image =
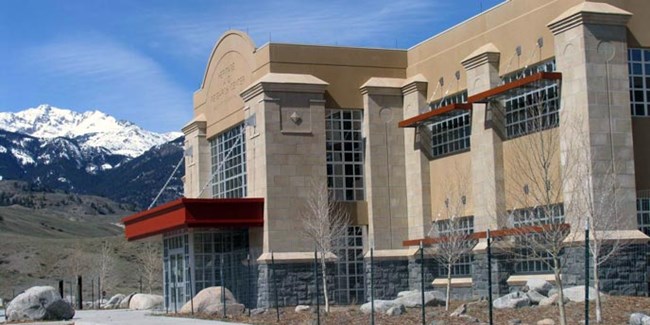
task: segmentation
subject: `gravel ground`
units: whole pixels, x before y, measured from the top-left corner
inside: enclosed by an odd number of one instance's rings
[[[630,314],[636,312],[643,312],[650,315],[650,298],[644,297],[635,297],[607,296],[603,304],[603,312],[604,324],[618,325],[627,324]],[[540,319],[551,318],[559,325],[557,306],[535,306],[512,310],[494,310],[494,324],[507,324],[509,320],[518,319],[524,324],[535,325]],[[362,314],[359,310],[359,306],[335,306],[329,314],[321,316],[321,324],[343,325],[348,324],[370,324],[370,316]],[[426,307],[427,324],[430,324],[432,320],[443,321],[445,325],[454,325],[477,324],[460,318],[447,316],[462,302],[452,302],[449,313],[444,311],[444,307]],[[421,309],[408,309],[405,314],[398,316],[389,316],[377,313],[375,317],[375,324],[421,324]],[[280,324],[311,324],[315,319],[315,313],[309,312],[296,313],[293,308],[286,308],[280,310]],[[276,324],[276,309],[270,309],[265,313],[248,318],[247,314],[227,318],[227,321],[255,324]],[[585,303],[567,303],[568,324],[583,324]],[[476,318],[483,322],[487,322],[488,316],[487,301],[468,303],[467,314]],[[590,307],[591,322],[595,323],[595,303],[591,302]],[[225,320],[218,317],[198,317],[206,319]]]

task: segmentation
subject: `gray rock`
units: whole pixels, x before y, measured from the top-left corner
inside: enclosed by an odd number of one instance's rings
[[[465,314],[466,312],[466,306],[467,305],[463,304],[462,305],[455,309],[450,315],[450,317],[458,317]]]
[[[570,301],[575,302],[584,302],[585,298],[585,291],[584,286],[574,286],[576,287],[571,287],[563,289],[563,293],[566,298]],[[593,287],[589,287],[589,301],[594,301],[595,299],[596,291]],[[601,295],[602,298],[602,292]]]
[[[543,319],[537,322],[537,325],[555,325],[555,321],[547,318],[548,319]]]
[[[46,312],[44,320],[68,320],[73,318],[75,314],[75,311],[71,305],[63,300],[55,300],[45,308]]]
[[[550,283],[544,280],[540,279],[531,279],[526,282],[526,287],[528,287],[530,292],[531,291],[535,291],[545,296],[547,296],[549,291],[555,287]]]
[[[538,303],[540,307],[541,306],[556,305],[559,300],[559,293],[554,293],[554,294],[546,298],[543,299]],[[564,303],[565,303],[569,302],[568,298],[565,296],[563,297]]]
[[[518,325],[522,323],[521,320],[517,319],[512,319],[508,321],[508,325]]]
[[[295,312],[299,312],[308,311],[312,308],[310,306],[302,305],[297,305],[295,309]]]
[[[385,312],[392,307],[396,305],[395,301],[391,300],[374,300],[374,311],[383,313]],[[365,314],[370,314],[372,310],[371,307],[371,303],[369,302],[364,304],[360,307],[360,311]]]
[[[127,296],[122,299],[119,304],[117,308],[124,309],[128,309],[131,298],[136,294],[136,292],[132,292]]]
[[[557,293],[558,293],[559,290],[558,289],[554,287],[555,288],[553,288],[550,290],[549,291],[547,294],[548,298],[549,297]]]
[[[135,294],[130,300],[129,305],[129,309],[134,310],[146,310],[159,309],[163,307],[163,297],[159,295],[143,294]]]
[[[8,305],[5,312],[7,320],[12,321],[47,320],[66,320],[74,317],[74,310],[69,304],[62,300],[59,294],[55,288],[48,286],[37,286],[29,289],[15,297]]]
[[[520,291],[516,291],[508,294],[497,299],[493,301],[493,306],[498,309],[513,308],[518,308],[530,305],[530,300],[526,294]]]
[[[633,313],[630,317],[628,325],[650,325],[650,316],[648,316],[642,313]]]
[[[265,313],[267,310],[264,308],[256,308],[251,310],[251,315],[259,315]]]
[[[198,293],[180,309],[179,313],[184,314],[188,314],[192,312],[192,307],[194,308],[194,312],[197,313],[209,315],[216,315],[223,314],[223,300],[225,297],[226,307],[226,314],[231,314],[231,315],[243,313],[245,306],[238,303],[232,293],[227,288],[217,287],[209,287],[202,290]],[[222,292],[226,294],[222,298]]]
[[[121,294],[117,294],[113,296],[108,300],[108,302],[102,307],[105,309],[115,309],[119,307],[120,303],[125,297],[125,295]]]
[[[406,307],[409,308],[421,307],[422,303],[422,298],[420,290],[414,290],[412,291],[406,291],[398,293],[398,297],[393,301],[397,304],[402,304]],[[445,294],[441,292],[437,291],[425,291],[425,306],[441,306],[445,305]]]
[[[406,309],[404,305],[402,304],[398,304],[390,308],[386,311],[386,314],[390,316],[398,316],[406,312]]]
[[[535,290],[532,289],[527,292],[526,291],[526,295],[530,300],[532,304],[539,304],[542,300],[548,298]]]

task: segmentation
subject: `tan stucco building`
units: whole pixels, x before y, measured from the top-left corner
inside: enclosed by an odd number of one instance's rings
[[[552,212],[578,231],[583,194],[596,195],[606,175],[614,174],[616,227],[600,230],[643,242],[650,231],[650,201],[645,191],[650,190],[650,151],[645,141],[650,139],[650,26],[650,1],[510,0],[406,50],[397,50],[271,43],[257,47],[246,33],[228,30],[217,42],[209,59],[201,86],[194,94],[194,119],[183,128],[186,137],[185,192],[186,198],[263,198],[263,224],[234,231],[248,242],[234,246],[250,251],[257,263],[255,296],[259,305],[269,304],[268,266],[272,251],[276,266],[290,273],[308,272],[314,244],[301,234],[303,207],[312,186],[326,186],[351,214],[350,244],[334,267],[336,301],[347,302],[365,300],[365,256],[371,244],[384,272],[378,271],[379,296],[388,296],[417,285],[407,269],[417,248],[402,246],[405,240],[431,236],[432,221],[462,216],[469,232],[517,226],[507,216],[535,215],[541,205],[539,198],[547,188],[545,207]],[[540,189],[540,179],[528,178],[521,161],[536,159],[534,147],[527,143],[543,137],[550,139],[548,178]],[[469,256],[454,271],[457,285],[465,287],[467,295],[483,295],[475,264]],[[550,271],[537,263],[525,261],[500,268],[500,287],[516,284],[517,276]],[[635,294],[647,293],[647,269],[628,270],[642,275],[618,287],[604,283],[606,290]],[[281,282],[295,297],[281,297],[282,303],[295,304],[312,299],[300,281]],[[181,228],[163,238],[185,237],[183,246],[196,247],[197,228]],[[206,285],[220,282],[196,275],[192,277]],[[191,252],[185,262],[197,266],[197,252]],[[382,274],[405,274],[398,279],[381,279]],[[480,259],[484,245],[478,244],[473,258]],[[585,153],[577,172],[577,152]],[[629,252],[631,260],[646,258],[635,252]],[[580,282],[568,272],[567,282]],[[431,278],[437,278],[434,265]]]

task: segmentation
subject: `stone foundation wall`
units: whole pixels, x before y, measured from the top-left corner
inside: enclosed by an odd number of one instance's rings
[[[379,261],[374,261],[373,273],[374,295],[374,299],[394,299],[400,291],[408,291],[410,287],[409,284],[409,261],[405,259],[390,261],[385,260]],[[365,258],[364,263],[366,287],[366,301],[370,301],[371,286],[370,279],[370,260]]]
[[[644,244],[633,244],[625,247],[600,266],[599,274],[600,282],[600,290],[609,294],[616,295],[624,295],[643,296],[648,295],[648,276],[649,268],[647,255],[650,250],[648,246]],[[570,286],[583,285],[585,280],[585,252],[584,247],[570,247],[565,250],[566,255],[563,278],[564,286]],[[590,272],[590,283],[593,287],[593,268]],[[592,268],[594,264],[590,262]]]
[[[495,254],[493,253],[491,258],[492,268],[492,289],[493,297],[504,295],[510,292],[510,288],[507,282],[508,279],[513,273],[514,266],[512,261],[512,257],[506,254]],[[472,298],[476,298],[487,297],[488,293],[488,258],[487,253],[483,252],[474,254],[472,268]]]
[[[282,264],[276,263],[275,265],[265,264],[258,265],[257,298],[257,308],[270,308],[276,306],[275,299],[275,286],[277,285],[278,306],[294,306],[299,304],[308,305],[315,304],[315,296],[314,267],[313,263],[294,263]],[[328,296],[331,302],[334,290],[334,266],[327,264],[328,284]],[[318,281],[320,297],[320,303],[324,304],[324,292],[322,282],[322,271],[319,265],[318,274]]]

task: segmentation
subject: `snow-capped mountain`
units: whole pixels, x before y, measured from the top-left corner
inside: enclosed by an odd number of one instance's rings
[[[104,148],[113,154],[135,158],[154,146],[168,142],[181,136],[181,132],[172,132],[161,134],[145,130],[131,122],[119,120],[98,110],[79,113],[66,109],[62,109],[45,104],[35,108],[31,108],[15,113],[0,112],[0,129],[28,135],[37,138],[51,139],[58,138],[68,138],[76,141],[83,150],[96,150],[100,148]]]

